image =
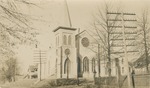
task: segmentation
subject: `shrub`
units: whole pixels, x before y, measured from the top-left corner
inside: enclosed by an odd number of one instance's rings
[[[56,86],[56,84],[54,80],[45,80],[41,81],[34,85],[32,88],[55,88]]]
[[[51,80],[49,83],[51,86],[56,87],[57,85],[55,80]]]
[[[83,87],[85,88],[98,88],[98,86],[96,85],[88,84]]]

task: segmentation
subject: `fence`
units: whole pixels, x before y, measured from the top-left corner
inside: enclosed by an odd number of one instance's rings
[[[100,88],[128,88],[127,80],[127,76],[121,76],[119,80],[119,82],[117,82],[117,78],[115,77],[105,77],[95,78],[95,84],[100,86]],[[133,75],[131,83],[133,88],[150,88],[150,74],[142,74],[138,75]]]
[[[135,75],[134,78],[135,88],[150,88],[150,74],[142,74],[138,75]]]

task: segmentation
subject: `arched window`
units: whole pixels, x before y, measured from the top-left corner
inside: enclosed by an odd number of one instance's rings
[[[124,74],[124,67],[122,67],[122,74]]]
[[[70,71],[70,61],[68,57],[65,61],[64,66],[64,74],[67,74],[68,75]]]
[[[122,57],[122,64],[124,64],[124,59]]]
[[[92,62],[92,72],[94,72],[95,68],[95,59],[93,57]]]
[[[83,60],[83,72],[89,72],[89,61],[87,57],[86,56]]]
[[[56,38],[56,47],[57,45],[57,36]]]
[[[71,45],[71,35],[69,35],[68,38],[68,45]]]
[[[65,34],[63,37],[63,42],[65,46],[67,43],[67,38]]]
[[[108,73],[108,69],[109,68],[105,67],[105,75],[109,74]]]
[[[58,47],[59,45],[59,35],[57,41],[58,39]]]

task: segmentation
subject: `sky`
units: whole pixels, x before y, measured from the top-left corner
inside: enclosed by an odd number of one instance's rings
[[[39,29],[39,35],[37,36],[37,40],[40,42],[39,47],[39,48],[47,50],[50,46],[53,47],[54,47],[53,43],[55,42],[54,37],[54,33],[52,32],[56,27],[61,26],[69,26],[68,22],[68,18],[67,14],[66,7],[64,0],[30,0],[35,3],[36,3],[38,7],[29,7],[25,6],[22,8],[27,9],[23,11],[28,14],[32,17],[39,19],[38,21],[33,21],[33,26]],[[84,30],[88,29],[90,24],[93,20],[93,14],[95,14],[97,10],[98,6],[102,10],[104,5],[108,0],[104,1],[105,0],[67,0],[67,2],[69,9],[71,20],[73,27],[78,28],[82,29],[80,30]],[[138,17],[139,16],[141,16],[139,14],[143,9],[148,8],[149,8],[150,0],[109,0],[110,1],[112,2],[114,6],[120,6],[125,9],[124,10],[125,12],[129,12],[136,13]],[[33,55],[34,45],[29,46],[25,45],[21,45],[17,50],[17,54],[21,68],[24,68],[24,71],[27,71],[28,66],[31,64],[32,64],[33,59]]]

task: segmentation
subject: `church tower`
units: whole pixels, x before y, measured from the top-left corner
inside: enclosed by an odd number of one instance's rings
[[[56,48],[56,70],[57,72],[56,71],[57,78],[76,78],[77,76],[77,62],[76,58],[77,58],[76,54],[75,39],[76,28],[65,27],[61,27],[61,26],[57,28],[53,31],[55,33],[55,37],[56,43],[55,42]]]

